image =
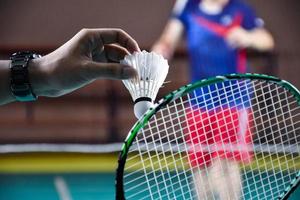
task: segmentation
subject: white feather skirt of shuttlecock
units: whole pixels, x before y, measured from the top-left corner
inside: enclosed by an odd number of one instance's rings
[[[125,58],[120,62],[123,64],[129,65],[135,68],[138,73],[138,78],[134,79],[123,80],[124,85],[129,91],[132,97],[133,101],[141,97],[147,97],[154,101],[157,95],[159,89],[163,84],[169,70],[169,66],[167,60],[160,55],[153,52],[141,51],[143,52],[136,52],[130,55],[125,56]]]

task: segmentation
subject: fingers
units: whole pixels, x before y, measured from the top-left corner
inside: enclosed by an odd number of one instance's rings
[[[88,63],[84,70],[87,77],[92,80],[93,79],[105,78],[112,79],[126,79],[135,77],[137,74],[137,73],[135,69],[129,66],[117,63],[100,63],[91,61],[91,62]]]
[[[245,48],[249,46],[250,44],[250,40],[249,33],[247,31],[240,27],[235,27],[230,30],[227,35],[226,40],[230,46],[232,46],[234,48]]]
[[[140,51],[140,49],[136,41],[128,34],[124,31],[120,29],[115,29],[111,30],[108,30],[108,33],[106,34],[102,34],[102,36],[103,40],[109,42],[109,40],[111,40],[118,43],[122,46],[129,50],[129,52],[133,53],[135,51]]]
[[[128,50],[131,54],[135,51],[140,51],[140,49],[136,41],[128,34],[124,31],[120,29],[84,29],[80,31],[83,36],[84,37],[88,37],[90,41],[92,41],[95,43],[102,43],[102,45],[111,44],[117,43]]]
[[[103,50],[101,50],[95,49],[92,53],[92,57],[93,61],[100,62],[120,62],[126,55],[130,54],[128,50],[126,48],[119,46],[115,44],[109,44],[104,46]]]
[[[107,60],[111,62],[120,62],[120,60],[122,60],[126,55],[130,54],[127,49],[117,45],[113,44],[108,44],[110,45],[105,45],[105,47],[104,49]]]

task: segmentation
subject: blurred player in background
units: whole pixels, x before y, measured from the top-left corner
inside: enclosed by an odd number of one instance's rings
[[[153,51],[162,54],[165,58],[170,59],[184,32],[186,37],[188,50],[190,61],[190,78],[192,82],[217,75],[222,75],[232,73],[243,73],[247,72],[247,65],[245,49],[250,48],[261,51],[268,51],[273,49],[274,43],[273,39],[269,32],[263,27],[263,21],[257,17],[252,8],[240,0],[177,0],[172,12],[172,15],[159,39],[153,46]],[[242,186],[238,162],[249,162],[251,155],[249,152],[234,152],[218,151],[213,153],[203,152],[194,152],[189,155],[194,171],[196,181],[195,186],[200,199],[212,199],[217,196],[221,199],[238,199],[240,195]],[[246,145],[251,143],[251,134],[249,130],[249,114],[247,110],[233,108],[229,108],[213,114],[209,113],[203,113],[199,110],[193,110],[187,117],[201,116],[196,119],[198,125],[194,128],[189,125],[190,133],[190,143],[212,144],[213,143],[232,143]],[[212,129],[214,121],[220,121],[220,116],[231,115],[226,118],[224,123],[231,124],[234,128],[221,133],[216,130],[203,131],[203,126],[208,126]],[[209,133],[213,135],[211,138],[203,135]],[[248,105],[243,105],[244,109]],[[208,120],[200,120],[203,118]],[[201,142],[198,138],[202,138]]]

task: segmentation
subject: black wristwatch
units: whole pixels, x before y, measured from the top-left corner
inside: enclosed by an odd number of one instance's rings
[[[10,60],[11,58],[11,63],[10,67],[11,71],[11,91],[14,96],[15,96],[16,100],[24,102],[29,101],[34,101],[38,98],[37,97],[33,92],[30,81],[29,77],[28,68],[28,64],[31,59],[33,59],[41,57],[41,55],[31,52],[25,51],[27,52],[18,52],[11,55]]]

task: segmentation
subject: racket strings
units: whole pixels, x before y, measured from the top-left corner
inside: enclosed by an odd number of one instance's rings
[[[126,165],[125,171],[129,171],[124,177],[130,179],[132,175],[136,177],[129,182],[131,184],[133,180],[138,182],[142,176],[148,186],[141,191],[147,191],[149,194],[146,199],[174,199],[179,196],[185,199],[194,199],[199,196],[200,191],[193,184],[196,180],[194,172],[196,167],[189,166],[192,161],[187,154],[191,148],[185,141],[189,130],[188,120],[187,116],[195,114],[186,109],[186,105],[195,106],[200,106],[204,102],[191,103],[198,100],[198,98],[187,95],[160,111],[138,135],[134,144],[135,147],[130,150],[134,156],[128,158],[136,161],[139,156],[140,162],[133,162],[134,165]],[[261,135],[265,138],[273,137],[272,143],[277,145],[279,139],[282,146],[286,143],[290,143],[291,148],[298,147],[295,142],[290,140],[288,136],[292,135],[294,130],[299,130],[299,121],[293,122],[294,113],[299,113],[299,109],[295,106],[294,108],[288,108],[289,105],[297,103],[286,91],[260,82],[256,85],[249,85],[249,82],[239,89],[234,89],[234,93],[245,94],[249,97],[255,96],[256,100],[251,99],[252,114],[253,116],[249,124],[252,124],[247,128],[254,129],[258,129],[263,126],[263,130],[255,130],[254,132]],[[267,178],[270,185],[277,182],[275,178],[273,182],[271,176],[264,177],[260,174],[251,176],[255,183],[247,183],[249,180],[243,180],[240,184],[251,189],[255,185],[257,195],[261,190],[266,194],[268,193],[263,185],[258,186],[255,180],[259,177],[263,183]],[[290,160],[287,155],[283,155],[287,170],[296,171],[295,163],[290,164]],[[257,165],[256,169],[260,169],[261,161],[266,166],[270,165],[266,161],[267,156],[262,156],[262,158],[254,159]],[[143,163],[143,174],[135,173],[130,173],[131,169],[137,167]],[[218,102],[234,97],[228,97],[227,92],[224,96],[217,90]],[[218,126],[215,129],[221,131],[224,127],[227,132],[234,128],[229,128],[228,124],[222,125],[217,121]],[[261,136],[253,139],[253,143],[268,144],[265,142],[261,142]],[[277,166],[273,165],[264,170],[275,172]],[[125,187],[129,194],[131,190],[135,190],[141,184],[135,184],[135,188]],[[270,114],[275,115],[270,118],[268,111],[274,107],[279,109]],[[268,145],[266,145],[268,151],[271,159],[272,148]],[[286,139],[273,132],[285,133]],[[251,192],[247,192],[242,191],[242,196],[251,195]],[[224,148],[235,149],[227,146],[222,143],[220,148]],[[260,87],[260,90],[252,90],[246,88]],[[263,99],[266,94],[265,90],[268,90],[269,96]],[[280,171],[284,170],[280,164],[277,167]],[[246,166],[242,165],[242,171],[247,171]],[[289,122],[286,122],[286,115],[289,115]],[[279,156],[274,159],[279,161],[282,159]],[[237,121],[230,115],[234,124]],[[274,197],[276,196],[275,192],[269,192]],[[136,150],[140,151],[138,155],[134,155]],[[199,116],[193,116],[194,119],[201,117],[201,113]],[[281,185],[276,185],[278,192]],[[223,88],[226,92],[230,86],[227,87]],[[276,123],[275,127],[269,125],[274,124],[274,119]],[[230,100],[229,104],[234,103],[234,100]],[[206,148],[215,151],[210,146]],[[272,106],[266,103],[271,101]],[[130,197],[136,196],[134,192]],[[226,118],[222,112],[222,118]],[[267,118],[268,124],[266,124],[265,118]],[[287,181],[281,181],[283,185]],[[281,154],[288,154],[288,152],[284,152]],[[299,141],[295,137],[293,140]],[[152,185],[148,183],[154,181]],[[208,103],[207,108],[211,107]],[[298,148],[295,152],[299,152]],[[144,181],[141,185],[145,185]],[[211,98],[215,97],[212,94]],[[283,100],[282,96],[286,97]],[[205,126],[200,129],[205,129]],[[198,167],[198,170],[203,170]],[[236,198],[239,195],[235,194]],[[259,108],[262,107],[267,110]]]
[[[169,175],[168,179],[170,180],[173,179],[173,184],[176,183],[174,184],[178,183],[180,187],[177,188],[181,189],[180,188],[184,189],[184,185],[183,187],[179,181],[179,179],[176,180],[178,181],[174,181],[174,178],[178,177],[176,176],[172,176],[170,177]],[[168,159],[173,157],[164,155],[164,157],[169,161],[166,161],[164,165],[165,165],[168,170],[170,170],[169,167],[170,159]],[[183,172],[179,173],[178,174],[178,170],[177,169],[177,174],[181,175],[180,174],[186,175],[187,174]],[[183,167],[183,162],[181,158],[181,164]],[[175,164],[174,162],[178,162],[173,159],[173,160],[173,164]],[[168,180],[164,180],[163,182],[168,182]],[[163,175],[165,174],[160,175],[163,177],[164,177]],[[150,173],[152,172],[148,173],[148,176]],[[176,192],[176,188],[174,191]],[[191,194],[191,192],[188,193]],[[169,195],[168,195],[169,197],[171,196]],[[153,167],[153,162],[152,165]],[[161,169],[164,170],[166,169]],[[172,195],[171,198],[172,200]],[[163,146],[162,148],[164,148]],[[164,150],[163,152],[165,152]],[[181,192],[183,192],[182,190]],[[173,198],[175,198],[174,196]],[[187,179],[187,176],[186,177]],[[153,197],[153,194],[152,195]]]
[[[149,134],[151,136],[143,136],[146,140],[148,139],[153,139],[153,140],[155,144],[159,139],[154,139],[153,135]],[[173,137],[173,139],[169,139],[169,142],[173,143],[174,141],[175,143],[176,137]],[[180,130],[176,131],[174,131],[174,132],[177,137],[177,133],[181,133],[182,131]],[[139,147],[142,148],[146,145],[150,145],[146,143]],[[173,129],[178,126],[175,124],[173,124],[172,127]],[[289,130],[291,131],[286,131],[287,133],[288,134],[292,132],[294,130]],[[160,138],[165,139],[167,138],[167,135],[165,135],[165,138],[163,137]],[[135,151],[137,149],[132,148],[131,151]],[[227,130],[230,131],[234,129],[235,128],[232,128],[230,129]],[[182,129],[184,131],[182,132],[186,132],[186,130]],[[279,132],[280,132],[280,129],[276,130]],[[234,122],[239,120],[237,119],[235,120],[234,121]],[[251,122],[255,121],[253,120],[249,121]],[[276,136],[280,138],[282,137],[280,136]],[[156,125],[158,126],[162,125],[161,123],[160,125]],[[198,117],[196,114],[195,117]],[[257,125],[257,126],[262,124],[263,123]],[[180,124],[181,123],[177,124],[180,125]],[[187,129],[187,127],[184,128]],[[268,136],[268,134],[265,135]],[[221,125],[220,127],[222,127]],[[296,130],[298,130],[297,128]],[[205,126],[204,127],[205,129]],[[178,137],[177,138],[178,140]],[[275,138],[276,140],[276,137]]]
[[[180,180],[178,180],[179,186],[183,189],[185,188],[181,185],[186,185],[187,186],[186,188],[188,191],[187,195],[188,194],[194,194],[190,192],[192,191],[192,190],[189,184],[188,177],[185,172],[184,174],[183,172],[184,177],[184,181],[186,181],[182,184],[181,184]],[[183,169],[184,169],[184,167],[183,158],[186,156],[182,156],[182,154],[181,153],[177,153],[179,156],[180,164],[182,164],[178,166]],[[172,132],[175,132],[174,124],[172,122],[174,121],[171,121]],[[169,106],[167,106],[168,115],[169,115],[173,112],[171,112]],[[177,162],[177,160],[173,158],[173,163],[176,164]],[[177,175],[178,174],[179,174],[177,166],[175,169]],[[175,140],[176,144],[175,145],[179,146],[178,140]],[[176,153],[174,152],[172,150],[171,154],[175,154],[176,155]],[[171,147],[171,143],[169,143],[170,148]],[[184,191],[181,192],[184,193]],[[186,146],[185,147],[187,150]],[[185,144],[184,142],[183,144]],[[192,197],[191,195],[190,197]]]
[[[214,199],[214,196],[212,190],[209,190],[210,194],[207,194],[207,192],[204,193],[204,198],[207,199]],[[221,174],[219,175],[225,177],[225,173],[224,166],[220,166],[222,168],[215,172],[216,173]],[[220,94],[219,90],[215,90],[217,91],[217,98],[213,99],[213,101],[222,102],[221,94]],[[210,118],[208,123],[207,123],[210,127],[211,133],[215,131],[212,125],[214,123]],[[221,129],[224,128],[220,124],[218,120],[216,120],[217,128],[220,133],[222,132]],[[197,189],[197,194],[199,198],[203,199],[203,193],[201,196],[201,190],[196,186],[198,190]],[[213,92],[212,92],[210,87],[208,87],[208,94],[211,96],[208,98],[213,98]],[[224,115],[224,110],[222,106],[221,108],[222,112],[221,110],[222,120],[223,118],[226,122],[226,119]],[[197,124],[196,120],[194,119],[197,119],[193,111],[192,113],[193,117],[192,115],[193,123]],[[229,116],[231,121],[235,121],[233,117],[231,112],[230,111]],[[209,188],[212,188],[217,185],[212,185],[210,180],[208,183]],[[206,127],[201,124],[201,132],[205,131]],[[230,131],[227,123],[225,123],[225,129],[228,131],[226,132]],[[226,92],[224,94],[225,99],[230,99]],[[203,122],[207,119],[203,119],[202,115],[200,115],[200,121]],[[199,172],[203,171],[203,168],[202,170],[198,164],[197,169]],[[216,116],[218,114],[216,110],[213,110],[213,115]],[[209,105],[206,105],[204,109],[209,110]],[[196,125],[196,132],[199,132],[199,127]],[[209,173],[206,167],[205,169],[205,173],[209,175]],[[217,143],[216,142],[213,137],[210,139],[213,139],[213,143]],[[197,105],[200,105],[200,103],[197,98]],[[225,87],[224,83],[222,83],[222,87],[224,88]],[[230,85],[230,89],[233,90],[231,83]],[[202,94],[204,93],[203,88],[201,88],[202,92]],[[221,144],[224,149],[224,143],[221,143]],[[241,90],[238,90],[239,94],[241,94]],[[192,107],[193,106],[191,102],[190,103],[190,107]],[[234,198],[237,199],[236,193]],[[194,149],[195,153],[196,152],[198,150]],[[195,97],[196,96],[196,92],[194,92]],[[200,140],[200,137],[196,139]],[[203,180],[200,182],[204,182]],[[247,92],[246,95],[248,95]],[[244,106],[243,109],[245,109]],[[206,139],[209,140],[209,138]],[[202,178],[201,175],[200,178]],[[241,99],[243,98],[242,96]],[[193,130],[188,130],[191,131]],[[194,161],[189,161],[192,162]],[[229,184],[231,183],[226,183]]]
[[[282,128],[288,129],[289,126],[292,126],[292,123],[291,125],[287,125],[284,127]],[[177,126],[176,125],[180,125],[180,123],[176,124],[175,124],[174,123],[173,128]],[[259,125],[263,125],[262,121],[261,123],[256,125],[257,128]],[[300,127],[296,128],[291,131],[288,132],[292,132],[294,130],[298,130],[299,128]],[[163,123],[159,124],[157,126],[159,127],[163,125]],[[234,122],[239,121],[237,120],[239,119],[235,119],[235,120],[232,121]],[[279,122],[276,124],[273,125],[278,126]],[[277,131],[280,132],[280,130],[278,127]],[[199,117],[199,115],[195,115],[195,117]],[[148,137],[151,138],[151,136],[146,136],[147,139]],[[204,128],[207,126],[208,127],[210,125],[206,125],[206,126],[203,127]],[[255,120],[250,120],[250,122],[252,122]],[[297,115],[294,116],[300,116],[298,113]],[[171,121],[170,119],[170,121],[166,121],[167,123]],[[233,129],[227,129],[230,131]],[[180,130],[176,131],[179,132],[180,132]],[[254,114],[257,112],[253,112]],[[184,114],[181,115],[184,116]],[[299,122],[296,123],[299,124]],[[220,126],[221,128],[223,127],[221,126]],[[146,131],[148,131],[147,128]],[[186,112],[189,113],[191,112]],[[267,115],[269,114],[264,114]],[[294,110],[296,110],[295,108]],[[279,114],[278,116],[280,116]],[[275,120],[275,117],[274,118]],[[204,119],[205,121],[205,118]],[[271,119],[272,121],[272,118]],[[172,140],[171,141],[172,143]]]
[[[171,139],[170,142],[173,142]],[[143,144],[146,145],[146,143]],[[173,140],[175,140],[174,138]],[[155,142],[157,142],[156,140]],[[140,148],[141,148],[141,147],[140,146]],[[154,148],[154,147],[153,146],[153,148]]]
[[[168,186],[167,186],[164,188],[168,191],[164,194],[167,196],[173,198],[175,198],[175,194],[176,190],[174,187],[174,184],[170,184],[170,183],[172,179],[172,175],[171,177],[169,173],[166,173],[167,177],[158,175],[158,176],[154,178],[158,179],[160,178],[162,179],[161,183],[168,183],[169,187],[171,187],[172,190],[170,191],[173,193],[169,194]],[[162,165],[158,166],[160,167],[160,170],[164,170],[171,171],[168,164],[166,163],[171,163],[175,160],[173,159],[166,159],[166,155],[164,154],[163,153],[164,163],[166,169],[163,169]],[[180,187],[177,187],[177,188],[182,190],[182,186],[180,184]],[[153,169],[154,167],[153,162],[151,166]],[[176,174],[178,174],[178,170],[176,168]],[[152,138],[153,136],[153,132],[151,132]],[[153,174],[157,175],[156,174],[155,171]],[[159,187],[158,190],[156,191],[159,191]],[[157,193],[160,194],[160,193],[161,192]],[[169,157],[172,158],[174,157]],[[160,142],[162,142],[161,140]],[[162,152],[164,152],[163,150]],[[181,192],[182,194],[182,191]]]
[[[286,177],[291,172],[287,172],[287,174],[285,177],[284,172],[289,170],[289,165],[288,167],[287,165],[285,170],[283,170],[282,165],[277,165],[279,166],[279,170],[281,173],[281,178],[276,178],[276,174],[277,173],[273,172],[274,173],[273,177],[269,175],[265,180],[262,176],[262,181],[267,181],[270,185],[274,185],[277,189],[277,193],[272,192],[273,190],[266,191],[264,187],[261,186],[263,194],[264,193],[266,197],[267,198],[272,197],[273,200],[275,197],[280,195],[280,188],[283,186],[287,186],[284,184],[284,180]],[[273,134],[277,132],[282,132],[281,128],[282,129],[285,129],[285,133],[286,131],[288,135],[290,133],[287,131],[288,127],[286,122],[288,122],[289,118],[287,118],[284,120],[282,120],[283,126],[282,124],[280,128],[280,123],[277,117],[275,117],[274,120],[270,118],[266,120],[268,124],[270,127],[272,133],[273,131]],[[284,117],[286,115],[283,110],[283,106],[282,103],[287,103],[288,101],[286,97],[283,101],[279,101],[280,105],[279,106]],[[278,162],[281,158],[285,159],[283,163],[288,163],[287,157],[283,156],[280,158],[278,158]],[[269,103],[268,101],[269,104],[274,106],[275,102],[273,98],[272,97]],[[279,136],[278,139],[279,139],[281,144],[284,144],[283,138]],[[267,110],[268,108],[267,102],[264,102],[264,106],[265,106]],[[292,116],[290,110],[291,109],[287,109],[290,116]],[[277,138],[274,138],[272,142],[275,143]],[[265,128],[263,123],[262,122],[263,129],[266,130],[266,125]],[[257,187],[257,195],[259,191],[261,189]],[[274,169],[275,166],[272,164],[271,169]],[[281,181],[282,179],[282,184],[277,184]],[[270,114],[269,112],[269,116],[272,112],[276,112],[272,110]],[[291,176],[289,176],[288,179],[291,180]],[[293,126],[293,123],[290,124]],[[294,162],[293,165],[295,164]],[[270,194],[267,193],[272,193]]]
[[[258,112],[262,118],[264,117],[268,117],[268,113],[262,114],[259,110],[255,112],[254,111],[254,114],[258,114],[256,112]],[[163,125],[164,122],[163,121],[158,119],[158,120],[162,122],[158,124],[158,127],[162,125]],[[168,123],[173,120],[170,119],[169,121],[165,121]],[[283,120],[283,116],[286,114],[282,113],[281,116],[282,114],[282,118]],[[280,116],[281,115],[277,115],[278,119]],[[295,108],[296,109],[292,110],[290,111],[294,111],[297,109]],[[184,111],[182,111],[182,112],[184,116]],[[296,114],[299,116],[299,113]],[[271,117],[270,120],[273,120]],[[175,103],[174,108],[176,105]],[[292,102],[295,103],[297,102]],[[151,127],[153,126],[148,126]],[[291,114],[290,116],[292,116]],[[285,119],[287,119],[286,117]],[[262,119],[261,121],[263,121]],[[207,126],[209,126],[208,124]],[[275,120],[275,117],[274,118]]]

